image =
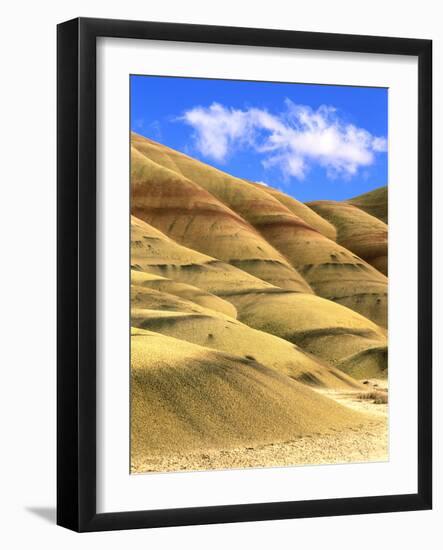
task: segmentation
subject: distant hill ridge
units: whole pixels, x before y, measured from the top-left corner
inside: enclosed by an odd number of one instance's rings
[[[388,189],[386,185],[366,193],[348,200],[346,202],[350,203],[386,223],[388,223]]]

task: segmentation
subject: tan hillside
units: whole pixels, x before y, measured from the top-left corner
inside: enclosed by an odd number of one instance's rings
[[[361,314],[382,326],[386,326],[387,320],[387,280],[384,275],[356,255],[337,243],[328,239],[321,234],[306,226],[298,225],[291,219],[285,216],[279,219],[268,218],[258,226],[261,232],[277,249],[281,251],[304,278],[317,295],[345,306]]]
[[[280,292],[272,294],[261,294],[258,300],[251,293],[230,297],[237,308],[239,320],[252,327],[278,336],[296,344],[305,351],[311,353],[343,371],[349,373],[358,371],[361,376],[387,377],[387,342],[384,330],[361,315],[336,303],[313,295]]]
[[[179,242],[228,262],[278,287],[307,293],[313,291],[318,295],[357,311],[382,326],[387,326],[387,279],[382,274],[353,253],[317,231],[261,186],[254,186],[244,180],[230,176],[216,169],[153,141],[133,134],[134,166],[132,173],[133,183],[133,213],[157,227]],[[150,207],[147,214],[141,204],[157,201],[157,188],[161,190],[163,203],[169,204],[159,214]],[[214,201],[210,217],[212,223],[200,219],[198,212],[206,208]],[[182,193],[188,197],[180,200],[181,214],[177,216],[174,196]],[[230,212],[229,223],[219,221],[219,211],[223,208]],[[250,230],[234,230],[231,226],[238,223],[238,219],[244,220]],[[192,213],[183,206],[187,201],[193,204],[198,203],[198,208],[193,207]],[[186,239],[182,234],[181,226],[187,227]],[[143,202],[137,198],[137,192],[143,196]],[[295,273],[288,273],[289,263]],[[206,198],[198,200],[194,195]],[[198,226],[193,222],[198,218]],[[138,162],[139,155],[144,157]],[[170,185],[170,179],[176,183]]]
[[[364,387],[338,370],[304,352],[294,344],[265,332],[255,330],[244,324],[229,317],[168,294],[139,286],[136,281],[131,287],[131,316],[132,326],[156,332],[237,356],[242,360],[247,359],[259,362],[265,366],[292,378],[319,388],[344,389]]]
[[[300,347],[312,353],[317,353],[320,358],[330,364],[339,366],[339,362],[352,355],[375,347],[386,346],[385,334],[369,320],[340,305],[313,295],[301,294],[276,288],[234,267],[179,245],[157,230],[133,216],[131,222],[131,234],[132,266],[135,270],[162,275],[175,282],[193,286],[219,297],[235,306],[239,320],[245,324],[286,339],[295,344],[301,342]]]
[[[386,212],[387,189],[379,189],[346,202],[316,201],[305,205],[273,188],[240,179],[142,136],[131,136],[131,472],[164,471],[385,460],[387,456],[387,276],[387,225],[380,220]]]
[[[384,274],[387,275],[388,229],[385,223],[350,203],[334,201],[317,201],[308,203],[308,206],[335,226],[337,231],[337,242],[362,258]]]
[[[346,202],[350,203],[371,215],[379,219],[385,223],[388,223],[388,190],[387,185],[348,200]]]
[[[290,210],[294,214],[300,218],[317,231],[326,237],[332,240],[336,240],[336,230],[334,226],[318,214],[307,205],[280,191],[271,187],[266,187],[258,183],[250,182],[252,184],[270,194]]]
[[[236,356],[212,350],[160,334],[134,329],[131,338],[131,463],[136,467],[139,462],[149,463],[151,457],[154,463],[158,457],[189,452],[261,445],[292,440],[304,435],[311,436],[349,428],[354,429],[366,424],[367,417],[335,402],[311,389],[252,360],[246,359],[242,361]]]
[[[231,292],[272,289],[272,285],[247,273],[231,265],[178,244],[160,231],[131,215],[131,267],[135,270],[156,274],[175,281],[193,286],[216,295],[222,296]]]
[[[144,287],[163,292],[191,301],[201,306],[224,314],[234,318],[237,318],[237,312],[234,306],[230,303],[212,294],[193,286],[178,282],[150,273],[131,270],[131,279],[132,283],[140,287]]]
[[[388,353],[386,344],[360,351],[340,361],[337,366],[344,372],[358,380],[365,378],[387,379],[387,367]]]
[[[235,266],[253,275],[280,287],[303,292],[311,292],[309,286],[285,258],[262,237],[248,222],[196,183],[185,176],[161,165],[146,155],[146,147],[138,149],[139,140],[134,139],[131,158],[131,185],[132,189],[131,206],[132,214],[160,230],[179,243]]]

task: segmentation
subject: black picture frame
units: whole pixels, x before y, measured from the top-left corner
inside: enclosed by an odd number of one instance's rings
[[[432,502],[432,207],[432,44],[430,40],[334,34],[151,22],[80,18],[58,24],[57,137],[58,224],[57,335],[57,524],[79,532],[327,516],[431,509]],[[96,513],[96,301],[96,41],[97,37],[109,37],[287,48],[416,56],[418,60],[418,408],[418,490],[416,494],[267,503],[112,513]]]

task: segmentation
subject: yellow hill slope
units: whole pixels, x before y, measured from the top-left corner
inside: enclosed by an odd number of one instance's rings
[[[388,223],[388,190],[387,185],[379,188],[356,197],[348,200],[346,202],[350,203],[371,215],[379,219],[385,223]]]
[[[135,270],[156,274],[180,283],[185,283],[219,296],[232,292],[271,289],[275,288],[269,283],[255,277],[244,271],[224,262],[181,245],[174,241],[157,229],[131,215],[131,267]]]
[[[385,335],[375,324],[347,308],[316,296],[292,292],[277,288],[234,267],[179,245],[144,222],[132,217],[131,234],[132,266],[135,270],[162,275],[176,282],[192,285],[213,294],[234,305],[238,313],[239,320],[245,324],[286,339],[308,351],[317,355],[330,364],[339,366],[340,361],[363,351],[386,345]],[[383,371],[386,367],[386,357],[383,367],[378,367]],[[368,366],[367,357],[364,362]]]
[[[166,213],[167,223],[161,224],[157,218],[141,213],[142,217],[181,243],[227,261],[260,278],[282,288],[309,293],[300,281],[304,279],[318,295],[346,306],[360,313],[382,326],[386,326],[387,308],[387,280],[383,275],[356,255],[315,230],[261,186],[254,186],[244,180],[230,176],[214,168],[171,149],[133,134],[134,160],[139,153],[147,160],[140,163],[152,163],[157,166],[155,180],[159,179],[160,164],[171,174],[175,172],[181,192],[189,194],[189,201],[193,191],[183,183],[183,177],[189,185],[191,181],[200,194],[206,192],[218,205],[222,205],[248,225],[254,227],[262,240],[270,244],[273,251],[278,250],[281,256],[253,240],[243,232],[235,232],[235,238],[226,225],[213,221],[223,243],[223,248],[217,246],[218,238],[209,231],[203,222],[199,222],[195,239],[189,235],[184,240],[177,226]],[[150,175],[138,176],[136,167],[133,171],[132,181],[152,181],[154,168],[147,171]],[[294,280],[282,268],[287,259],[301,279]],[[260,258],[255,245],[261,249],[268,259]],[[134,199],[134,214],[139,215],[138,202]],[[142,193],[153,193],[144,185]],[[205,230],[206,238],[201,242],[202,235],[200,230]],[[168,211],[170,202],[169,195],[162,200],[168,203]],[[161,187],[165,193],[165,183]],[[189,224],[189,213],[186,218]]]
[[[262,331],[255,330],[244,324],[229,317],[168,294],[133,284],[131,289],[132,297],[131,319],[134,327],[145,329],[238,356],[242,360],[247,359],[259,362],[263,365],[295,379],[314,386],[332,389],[365,388],[350,377],[309,355],[296,346],[287,341]]]
[[[229,263],[253,275],[280,287],[303,292],[311,292],[309,286],[283,256],[278,252],[245,220],[204,189],[183,175],[156,163],[133,145],[131,159],[131,186],[132,190],[131,207],[132,214],[160,230],[179,243]]]
[[[307,205],[280,191],[271,187],[266,187],[257,183],[251,182],[250,183],[261,189],[275,198],[290,210],[294,214],[300,218],[311,227],[326,237],[332,240],[336,240],[336,230],[334,226],[318,214]]]
[[[196,287],[182,283],[176,282],[161,276],[139,271],[131,270],[131,282],[139,287],[144,287],[163,292],[191,301],[201,306],[224,314],[234,318],[237,318],[237,312],[234,306],[230,303],[214,295],[204,291]]]
[[[384,330],[361,315],[328,300],[312,295],[280,292],[273,294],[263,294],[258,297],[244,294],[233,297],[233,303],[237,306],[239,320],[250,326],[286,339],[343,371],[354,376],[358,371],[358,377],[387,377],[387,342]]]
[[[317,295],[345,306],[361,314],[382,326],[387,326],[387,280],[384,275],[360,258],[342,246],[310,228],[296,223],[290,217],[273,218],[269,217],[256,226],[261,232],[276,248],[282,252],[297,269]]]
[[[308,204],[313,210],[330,222],[337,228],[337,240],[341,245],[350,250],[362,258],[384,274],[387,275],[387,265],[388,227],[384,222],[349,203],[334,201],[315,201]]]
[[[340,405],[305,386],[254,361],[245,360],[239,364],[238,357],[212,350],[162,335],[134,329],[131,339],[132,360],[131,379],[131,458],[134,465],[141,461],[149,463],[149,457],[165,456],[209,449],[229,449],[234,447],[287,441],[305,435],[313,435],[339,429],[353,428],[366,422],[366,417]]]

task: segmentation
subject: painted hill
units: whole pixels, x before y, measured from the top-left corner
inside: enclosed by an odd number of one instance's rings
[[[194,453],[238,452],[332,434],[340,440],[340,433],[368,433],[374,419],[364,407],[357,412],[332,395],[356,396],[367,392],[362,378],[387,378],[387,278],[382,272],[387,263],[387,226],[357,203],[321,201],[306,205],[275,189],[237,178],[146,138],[132,134],[131,157],[131,471],[154,470],[160,459],[171,460]],[[381,212],[382,193],[378,189],[375,198],[363,196],[354,199]]]
[[[336,230],[334,226],[305,204],[282,192],[282,191],[253,182],[249,182],[274,197],[285,206],[294,214],[303,220],[311,227],[326,237],[332,240],[336,240]]]
[[[350,203],[334,201],[316,201],[308,203],[309,207],[334,225],[337,231],[337,241],[343,246],[356,254],[384,274],[387,275],[388,229],[385,223]]]
[[[209,349],[178,339],[134,328],[131,338],[132,364],[131,375],[132,401],[131,412],[131,459],[133,464],[151,458],[155,461],[157,455],[165,456],[209,449],[229,449],[234,447],[287,441],[305,435],[311,436],[349,428],[354,429],[367,421],[365,417],[319,394],[305,385],[264,366],[256,361]]]
[[[386,338],[382,329],[366,318],[338,304],[314,295],[286,290],[267,283],[235,267],[182,246],[146,223],[132,216],[131,227],[131,242],[133,279],[139,288],[143,279],[143,288],[162,289],[151,285],[149,276],[145,277],[144,273],[162,277],[170,282],[164,283],[163,292],[170,284],[169,293],[215,311],[237,317],[244,324],[285,339],[295,344],[302,340],[302,348],[309,353],[317,353],[320,360],[340,368],[341,362],[355,355],[354,363],[358,363],[358,354],[374,348],[386,347]],[[201,290],[206,304],[190,293],[185,297],[182,289],[178,292],[176,284],[184,284]],[[371,372],[379,370],[384,376],[386,367],[377,363],[371,366]],[[221,302],[210,304],[210,296],[220,298]],[[134,293],[132,297],[133,306],[137,306]]]
[[[206,347],[238,356],[241,360],[246,359],[257,361],[265,366],[292,378],[322,388],[340,388],[345,389],[363,387],[354,380],[335,368],[313,356],[304,352],[297,346],[285,340],[263,331],[256,330],[220,312],[200,306],[185,299],[140,285],[139,275],[135,272],[132,279],[131,294],[131,317],[133,326],[173,337]]]
[[[356,206],[362,210],[388,224],[388,190],[387,186],[384,186],[369,192],[348,200],[347,202]]]
[[[222,260],[264,280],[283,288],[305,292],[311,292],[308,284],[277,250],[270,245],[247,221],[185,175],[157,163],[147,156],[147,144],[139,145],[140,140],[134,140],[131,159],[132,213],[139,218],[160,230],[180,244]]]
[[[387,373],[387,343],[384,330],[359,314],[334,302],[311,295],[294,293],[290,294],[277,293],[273,295],[262,295],[259,299],[245,295],[239,296],[234,302],[239,313],[239,320],[252,327],[275,335],[290,341],[306,351],[350,374],[358,371],[361,376],[385,377]],[[360,365],[360,361],[364,358],[364,365]]]
[[[132,210],[133,214],[159,229],[177,242],[231,264],[279,288],[306,293],[314,291],[317,295],[350,308],[382,326],[386,326],[387,310],[387,278],[354,253],[319,232],[305,220],[319,226],[320,216],[306,206],[299,207],[296,201],[278,199],[266,188],[248,183],[146,138],[133,134],[132,181]]]
[[[237,318],[237,313],[236,308],[230,303],[210,293],[193,286],[171,280],[154,274],[132,270],[131,275],[132,284],[141,289],[148,288],[184,299],[216,312],[222,313],[230,317]]]
[[[175,281],[196,287],[207,292],[220,296],[243,291],[248,292],[259,291],[276,288],[270,284],[246,272],[220,260],[178,244],[160,231],[152,226],[131,215],[131,267],[135,270],[156,274]]]

